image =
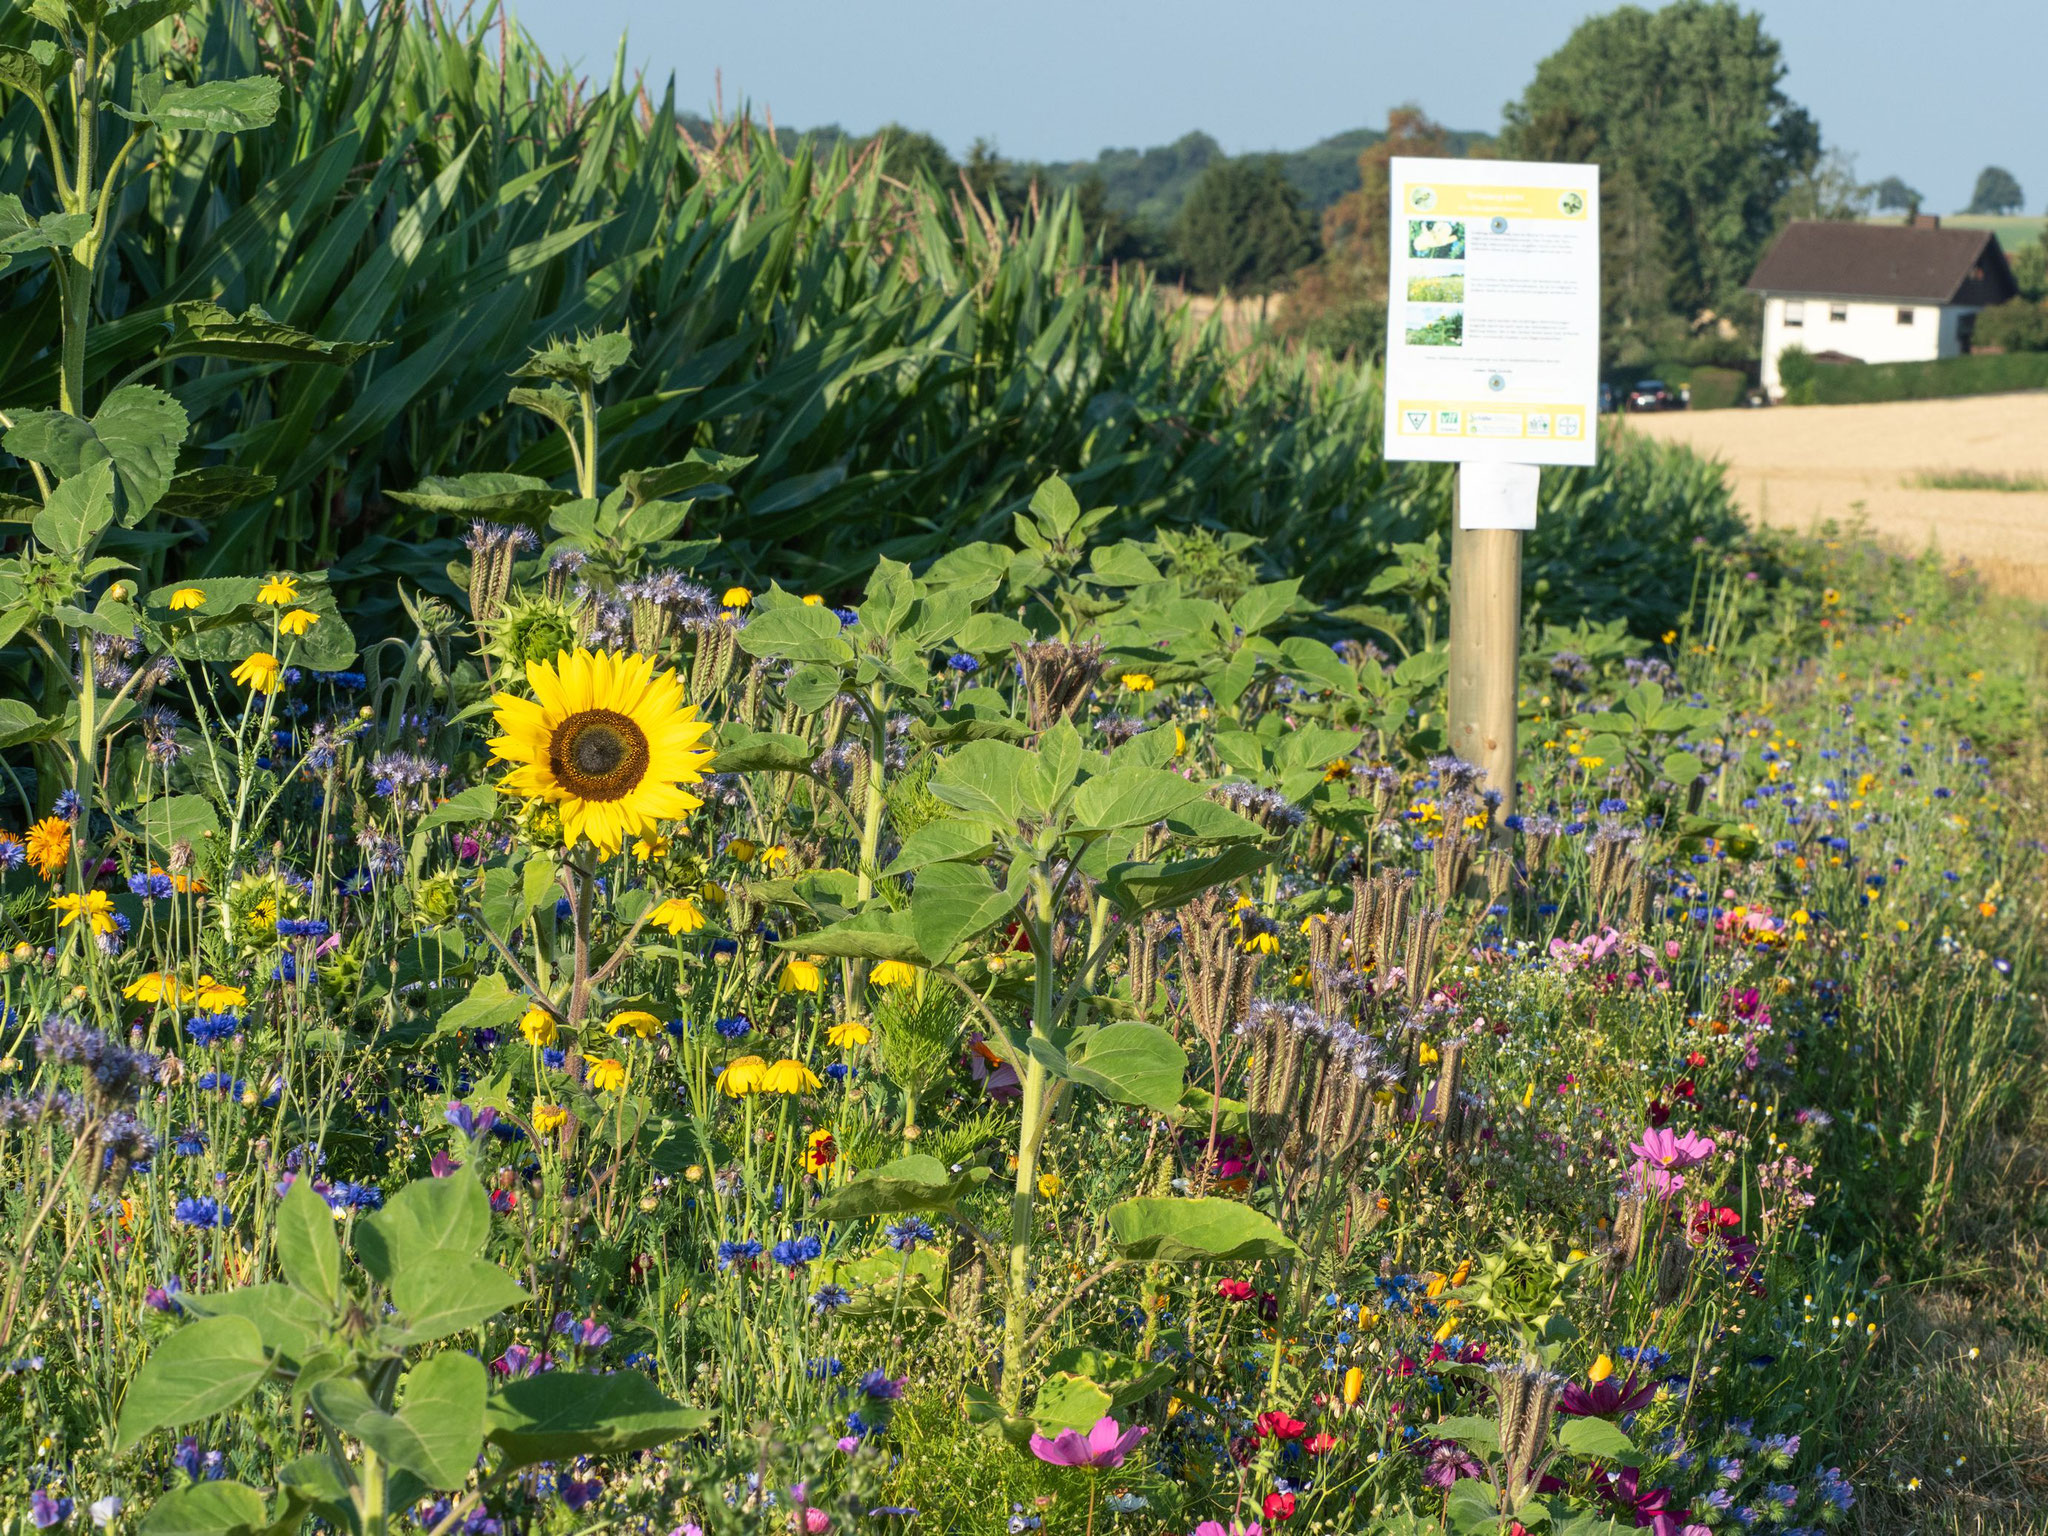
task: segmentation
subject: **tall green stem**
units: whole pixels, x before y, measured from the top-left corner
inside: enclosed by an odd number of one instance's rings
[[[1034,1054],[1022,1064],[1022,1097],[1016,1173],[1012,1197],[1008,1284],[1001,1396],[1006,1412],[1014,1416],[1021,1408],[1030,1299],[1031,1261],[1039,1154],[1051,1108],[1050,1080],[1044,1063]],[[1049,881],[1042,870],[1033,879],[1033,916],[1028,928],[1033,952],[1033,1010],[1029,1028],[1033,1039],[1050,1041],[1055,1003],[1055,972],[1051,953],[1055,898]]]

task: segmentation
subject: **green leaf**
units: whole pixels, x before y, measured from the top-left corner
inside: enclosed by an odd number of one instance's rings
[[[987,1167],[973,1167],[956,1176],[936,1158],[925,1154],[910,1154],[874,1170],[856,1175],[853,1181],[827,1194],[811,1207],[810,1215],[821,1221],[837,1221],[948,1207],[990,1177]]]
[[[1292,636],[1281,641],[1281,656],[1289,673],[1314,688],[1355,696],[1359,691],[1358,674],[1331,647],[1310,637]]]
[[[268,77],[245,77],[237,79],[208,81],[198,85],[168,84],[156,93],[153,101],[144,98],[144,111],[132,112],[115,105],[113,110],[134,121],[148,121],[166,131],[234,133],[268,126],[276,117],[280,96],[280,82]]]
[[[39,99],[45,99],[51,87],[59,83],[69,71],[54,45],[46,40],[39,40],[26,49],[0,45],[0,83]],[[29,222],[17,197],[0,195],[0,236],[5,236],[10,228],[5,206],[12,202],[18,223]],[[90,228],[90,219],[83,215],[65,215],[81,222],[80,235]],[[0,255],[5,255],[5,248],[0,246]],[[0,260],[0,270],[6,263]]]
[[[244,362],[311,363],[347,367],[386,342],[354,343],[327,341],[275,320],[259,306],[251,306],[240,318],[216,303],[196,301],[174,305],[175,330],[162,356],[216,356]]]
[[[260,1492],[237,1481],[202,1481],[170,1490],[155,1501],[139,1525],[142,1536],[243,1536],[260,1530],[269,1523],[266,1503]]]
[[[302,1363],[317,1355],[328,1340],[332,1309],[286,1284],[263,1283],[221,1292],[185,1296],[186,1309],[198,1316],[243,1318],[257,1326],[265,1350],[293,1362]]]
[[[167,854],[179,842],[197,845],[219,836],[222,829],[218,815],[210,801],[198,794],[178,794],[149,801],[121,819],[124,826],[131,826],[155,849]]]
[[[499,1265],[475,1256],[470,1248],[445,1247],[417,1254],[408,1252],[391,1283],[392,1302],[405,1320],[407,1332],[414,1341],[435,1339],[476,1326],[496,1314],[519,1305],[528,1295]],[[458,1174],[440,1182],[473,1182]]]
[[[68,250],[91,231],[91,219],[88,215],[55,213],[36,218],[29,215],[19,197],[9,194],[0,195],[0,271],[5,269],[11,256],[44,249]],[[11,57],[27,57],[15,49],[0,49],[0,81],[13,84],[8,68]]]
[[[248,507],[271,497],[277,482],[272,475],[255,473],[233,466],[205,466],[176,473],[154,510],[162,517],[204,520]]]
[[[33,707],[18,699],[0,699],[0,747],[19,745],[49,738],[62,730],[63,722],[59,719],[43,719]]]
[[[1246,636],[1257,634],[1285,615],[1294,602],[1302,582],[1298,578],[1260,585],[1243,594],[1230,608],[1231,622]]]
[[[65,560],[78,562],[113,522],[116,514],[114,466],[111,461],[101,461],[62,481],[53,489],[47,504],[34,518],[33,527],[36,538],[49,552]]]
[[[393,1282],[403,1267],[436,1250],[451,1249],[463,1254],[478,1253],[490,1233],[490,1201],[477,1180],[464,1174],[442,1179],[417,1179],[403,1186],[382,1210],[358,1222],[354,1231],[358,1256],[373,1276],[388,1285]]]
[[[1660,771],[1663,777],[1681,788],[1688,787],[1706,771],[1701,759],[1691,752],[1677,751],[1665,756],[1660,766]]]
[[[1110,1231],[1127,1257],[1177,1263],[1208,1259],[1256,1260],[1290,1257],[1300,1249],[1268,1216],[1236,1201],[1219,1197],[1181,1198],[1137,1197],[1120,1202],[1107,1212]]]
[[[1556,1431],[1556,1439],[1560,1447],[1577,1455],[1605,1460],[1614,1460],[1631,1456],[1637,1451],[1633,1441],[1613,1423],[1597,1417],[1584,1416],[1571,1418]]]
[[[632,353],[631,333],[622,329],[553,342],[532,352],[527,361],[514,371],[514,376],[544,378],[574,385],[594,385],[602,383],[630,360]]]
[[[939,819],[920,827],[905,838],[896,856],[882,873],[886,876],[906,874],[936,863],[960,860],[975,861],[987,857],[994,846],[985,827],[973,823]]]
[[[481,977],[472,987],[468,995],[441,1015],[435,1026],[436,1037],[487,1028],[506,1029],[522,1017],[531,1003],[525,992],[512,990],[502,975],[493,973]]]
[[[324,1199],[315,1191],[310,1178],[295,1178],[278,1210],[276,1237],[277,1257],[287,1281],[299,1291],[333,1307],[342,1297],[340,1247],[334,1229],[333,1214]]]
[[[499,472],[476,472],[452,477],[427,477],[408,492],[385,492],[389,499],[427,511],[467,518],[516,522],[540,526],[551,511],[573,499],[573,492],[555,488],[537,477]]]
[[[1005,615],[990,613],[976,613],[964,621],[954,634],[951,643],[956,651],[979,657],[999,652],[1007,653],[1014,645],[1029,645],[1035,637],[1025,625]]]
[[[978,865],[958,863],[934,863],[919,876],[910,904],[911,925],[919,949],[934,964],[943,964],[959,945],[988,930],[1005,918],[1021,901],[1025,887],[999,888]]]
[[[8,451],[53,470],[61,481],[79,474],[91,465],[112,461],[120,488],[122,521],[131,525],[163,496],[175,471],[177,452],[189,432],[189,418],[181,403],[153,386],[126,385],[109,393],[90,422],[53,409],[16,412],[15,425],[0,441]]]
[[[1240,843],[1200,857],[1161,862],[1125,863],[1113,866],[1103,884],[1103,892],[1129,915],[1180,905],[1213,886],[1227,885],[1262,868],[1278,855],[1283,845],[1279,842],[1262,846]]]
[[[418,824],[416,835],[429,833],[445,826],[470,824],[489,819],[497,813],[499,802],[498,792],[494,786],[486,784],[472,787],[453,797],[427,814]]]
[[[755,461],[755,457],[726,455],[693,448],[685,456],[684,460],[655,468],[626,471],[618,478],[636,504],[671,498],[683,493],[713,486],[723,489],[732,478]]]
[[[1182,1096],[1188,1060],[1186,1052],[1167,1031],[1143,1022],[1117,1022],[1084,1031],[1067,1047],[1067,1077],[1094,1088],[1115,1102],[1166,1110],[1176,1107]]]
[[[736,636],[740,648],[751,655],[841,665],[853,660],[854,650],[840,636],[841,624],[830,608],[792,600],[758,609]]]
[[[785,732],[749,731],[745,726],[728,726],[721,733],[717,754],[704,771],[724,773],[768,771],[807,773],[820,754],[803,736]],[[834,692],[838,686],[835,674]]]
[[[1458,1416],[1446,1418],[1426,1427],[1426,1433],[1433,1438],[1454,1441],[1482,1456],[1498,1456],[1501,1450],[1497,1423],[1493,1420],[1469,1416]]]
[[[1494,1536],[1500,1529],[1499,1498],[1489,1483],[1473,1478],[1463,1478],[1454,1483],[1446,1496],[1445,1513],[1451,1530],[1458,1536]]]
[[[863,601],[858,610],[864,635],[887,637],[895,633],[909,615],[916,596],[915,582],[907,565],[884,557],[878,561],[870,574]]]
[[[1176,1373],[1172,1360],[1147,1365],[1135,1358],[1085,1345],[1074,1345],[1060,1349],[1045,1362],[1049,1372],[1069,1372],[1087,1377],[1109,1394],[1112,1410],[1135,1403],[1174,1380]]]
[[[1089,780],[1076,791],[1072,803],[1076,831],[1097,831],[1151,825],[1205,795],[1204,787],[1163,770],[1135,767],[1116,768]]]
[[[486,1419],[488,1440],[505,1451],[507,1469],[583,1456],[624,1454],[657,1446],[704,1429],[713,1419],[705,1410],[684,1407],[663,1395],[644,1375],[628,1370],[608,1375],[587,1375],[562,1371],[513,1380],[502,1385],[489,1402]]]
[[[356,1438],[395,1468],[414,1474],[429,1491],[460,1485],[481,1448],[482,1394],[479,1390],[473,1421],[466,1418],[467,1408],[457,1399],[458,1376],[469,1374],[458,1369],[431,1383],[444,1389],[442,1394],[429,1393],[429,1402],[417,1413],[387,1412],[379,1408],[359,1379],[352,1376],[320,1382],[309,1394],[314,1411],[342,1432]],[[451,1426],[435,1423],[436,1396],[444,1396],[457,1417]],[[455,1466],[463,1439],[472,1424],[476,1430],[468,1459]],[[481,1377],[483,1366],[471,1358],[456,1354]]]
[[[1050,1438],[1066,1428],[1085,1433],[1110,1412],[1113,1405],[1111,1395],[1102,1387],[1085,1376],[1063,1371],[1048,1376],[1038,1389],[1030,1414],[1035,1425]]]
[[[206,1317],[184,1325],[156,1347],[127,1388],[119,1415],[115,1450],[126,1450],[155,1429],[186,1424],[230,1408],[247,1396],[269,1373],[271,1367],[257,1325],[244,1317]]]
[[[281,647],[273,653],[294,665],[324,671],[345,670],[357,655],[355,639],[329,588],[322,586],[302,587],[295,605],[318,614],[318,620],[302,638],[273,636],[274,608],[256,603],[264,579],[255,577],[206,577],[189,579],[154,589],[145,598],[160,626],[171,634],[173,652],[184,659],[237,663],[255,651]],[[173,594],[185,588],[199,589],[204,599],[201,609],[170,611],[169,604]]]
[[[910,912],[877,911],[857,914],[816,931],[779,941],[778,948],[828,957],[875,960],[894,959],[919,964],[929,963],[913,930]]]
[[[109,52],[123,48],[159,23],[178,15],[191,8],[197,0],[138,0],[132,4],[107,9],[99,21],[105,47]]]
[[[413,1367],[401,1381],[397,1417],[415,1433],[419,1447],[418,1464],[411,1467],[437,1489],[461,1486],[483,1450],[487,1407],[487,1375],[482,1362],[470,1355],[451,1349],[431,1356]]]
[[[1031,752],[996,741],[973,741],[942,760],[929,782],[930,792],[943,803],[996,826],[1012,828],[1024,813],[1023,787],[1025,776],[1035,768]]]

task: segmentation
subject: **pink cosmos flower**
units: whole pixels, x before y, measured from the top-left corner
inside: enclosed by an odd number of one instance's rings
[[[1226,1524],[1211,1519],[1200,1523],[1193,1532],[1191,1536],[1262,1536],[1261,1522],[1255,1521],[1246,1526],[1234,1520]]]
[[[1652,1127],[1645,1130],[1640,1140],[1628,1148],[1651,1166],[1672,1173],[1679,1172],[1703,1162],[1714,1154],[1715,1141],[1692,1132],[1677,1134],[1666,1128]]]
[[[1105,1416],[1098,1420],[1085,1437],[1073,1429],[1064,1429],[1052,1440],[1036,1433],[1031,1436],[1030,1448],[1039,1459],[1052,1465],[1096,1470],[1121,1466],[1129,1452],[1149,1431],[1144,1427],[1121,1428],[1113,1417]]]

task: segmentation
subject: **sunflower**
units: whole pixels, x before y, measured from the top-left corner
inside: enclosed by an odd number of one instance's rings
[[[42,879],[49,880],[61,871],[70,857],[72,838],[71,824],[61,817],[51,816],[35,823],[29,830],[26,840],[27,858],[35,864]]]
[[[702,803],[678,786],[698,782],[713,753],[697,745],[711,730],[683,701],[683,684],[673,673],[655,674],[653,658],[621,652],[560,652],[555,664],[528,662],[526,675],[535,700],[500,693],[493,698],[500,735],[489,742],[495,757],[515,765],[503,782],[509,791],[556,805],[567,841],[586,836],[603,854],[616,854],[627,839],[653,831],[658,821],[679,819]]]

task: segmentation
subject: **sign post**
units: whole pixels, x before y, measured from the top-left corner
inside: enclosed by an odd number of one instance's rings
[[[1597,166],[1398,157],[1392,160],[1385,445],[1388,460],[1456,461],[1459,471],[1453,505],[1448,676],[1448,747],[1454,755],[1481,767],[1505,814],[1514,809],[1522,532],[1535,527],[1539,465],[1594,463],[1598,396],[1598,170]]]

